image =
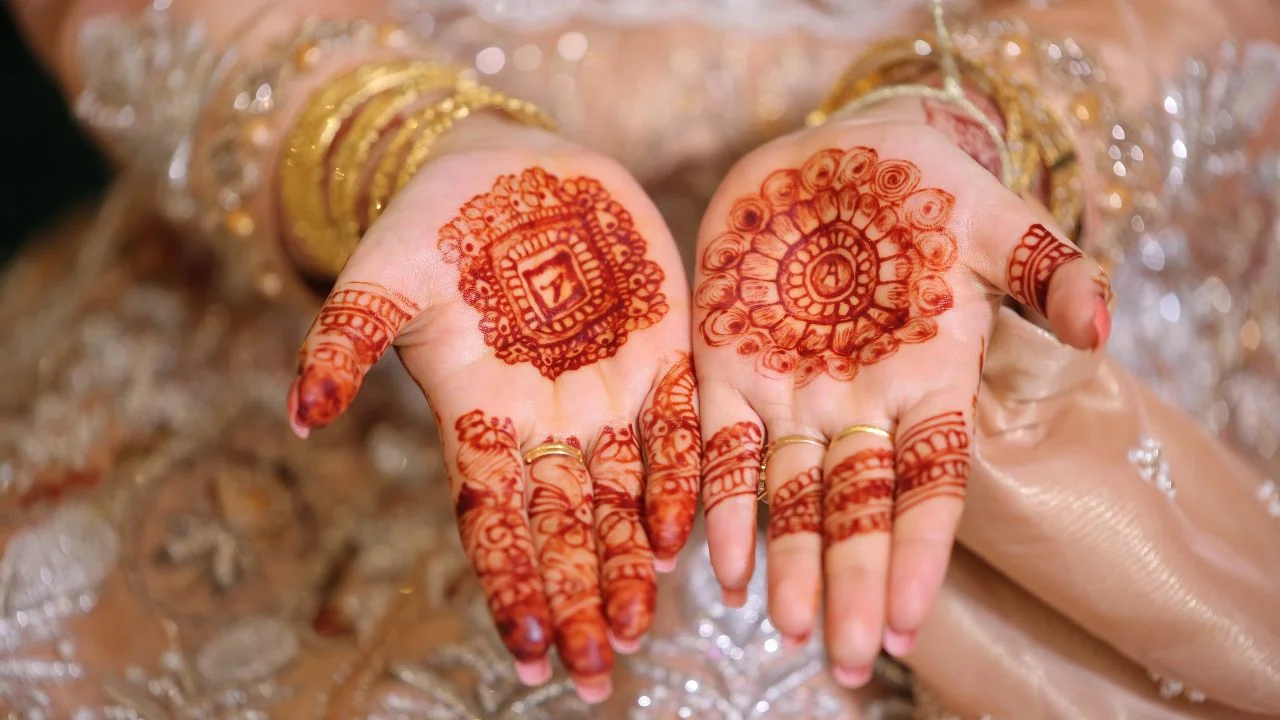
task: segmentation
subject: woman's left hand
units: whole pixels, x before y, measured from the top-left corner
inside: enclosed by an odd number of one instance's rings
[[[1102,347],[1109,332],[1109,285],[1099,266],[1049,227],[1048,215],[1007,190],[990,172],[992,153],[983,151],[981,125],[934,102],[905,97],[868,112],[779,139],[753,152],[731,172],[712,201],[700,232],[695,283],[694,346],[705,445],[703,498],[712,563],[729,605],[740,603],[753,569],[757,483],[762,452],[767,460],[769,609],[775,626],[792,642],[805,642],[815,624],[824,578],[827,645],[838,680],[851,687],[865,683],[881,645],[896,656],[908,653],[942,582],[963,504],[978,386],[994,312],[1006,294],[1042,316],[1061,340],[1082,350]]]

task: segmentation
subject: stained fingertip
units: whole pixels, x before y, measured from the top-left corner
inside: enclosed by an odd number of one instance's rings
[[[290,422],[296,428],[308,429],[325,427],[335,421],[348,406],[357,389],[349,383],[338,379],[333,374],[313,365],[305,368],[300,376],[295,379],[290,395],[291,403]]]
[[[529,687],[541,686],[550,680],[552,673],[550,662],[545,658],[533,661],[516,661],[515,668],[517,677],[522,684]]]
[[[869,682],[872,672],[870,666],[855,668],[850,668],[837,666],[832,669],[832,674],[837,683],[846,688],[853,689],[860,688]]]
[[[886,652],[895,657],[901,658],[909,654],[914,648],[916,641],[916,632],[899,632],[887,627],[884,633],[883,642],[883,646]]]
[[[584,702],[592,705],[599,704],[608,699],[612,692],[612,682],[608,675],[588,677],[571,675],[576,694]]]
[[[308,438],[310,429],[298,421],[298,382],[296,379],[291,386],[288,394],[287,403],[287,412],[288,420],[291,429],[297,437],[304,440]]]
[[[799,636],[785,635],[782,638],[782,644],[784,648],[790,651],[800,650],[806,647],[811,639],[812,633],[805,633]]]

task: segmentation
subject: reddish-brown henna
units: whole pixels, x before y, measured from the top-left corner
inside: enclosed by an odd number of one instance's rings
[[[703,496],[704,512],[709,513],[720,503],[730,498],[742,496],[756,497],[761,457],[763,433],[758,424],[743,421],[721,429],[712,435],[704,450],[703,473]]]
[[[768,538],[772,540],[789,535],[804,533],[820,533],[822,520],[823,476],[821,467],[813,467],[796,475],[784,483],[773,495],[770,502],[770,514],[768,524]]]
[[[551,644],[551,617],[535,562],[534,546],[525,515],[524,475],[518,442],[512,421],[506,418],[486,417],[482,411],[475,410],[459,418],[455,424],[459,445],[456,458],[458,473],[452,480],[458,524],[464,550],[477,572],[492,615],[503,642],[518,660],[528,662],[543,659]]]
[[[937,335],[937,317],[953,305],[952,289],[943,277],[958,259],[958,243],[947,227],[956,200],[942,189],[919,187],[920,168],[904,160],[881,160],[871,148],[856,147],[846,151],[831,149],[816,152],[798,169],[777,170],[766,178],[759,193],[741,197],[731,209],[727,230],[706,244],[700,260],[703,277],[695,296],[696,305],[707,312],[699,328],[708,345],[734,348],[740,355],[754,357],[761,368],[790,377],[800,386],[823,372],[837,379],[852,379],[860,366],[873,364],[895,353],[902,344],[922,343]]]
[[[314,322],[299,353],[299,374],[290,393],[288,410],[295,425],[305,428],[324,427],[338,418],[351,403],[368,371],[394,341],[405,324],[419,312],[418,306],[408,299],[377,284],[358,282],[343,284],[330,294]]]
[[[695,397],[695,378],[691,360],[686,353],[664,375],[655,388],[651,404],[641,415],[641,424],[648,464],[648,477],[645,508],[646,525],[655,556],[664,559],[674,558],[683,547],[692,529],[698,497],[701,455],[701,437]]]
[[[984,335],[981,340],[978,362],[978,381],[972,397],[972,408],[976,410],[978,403],[978,398],[985,369],[986,349],[986,336]]]
[[[889,532],[891,528],[894,487],[894,460],[892,451],[887,448],[866,448],[856,451],[837,464],[826,476],[827,489],[823,506],[823,534],[824,546],[829,547],[856,536],[880,532]]]
[[[439,247],[446,261],[458,265],[461,298],[482,315],[478,327],[498,358],[510,364],[529,362],[548,379],[612,356],[625,344],[629,334],[657,323],[668,309],[661,287],[665,276],[660,266],[646,258],[646,240],[635,230],[631,214],[594,179],[581,177],[563,181],[536,166],[519,174],[499,177],[490,192],[474,198],[460,208],[459,216],[439,230]]]
[[[953,104],[930,98],[924,98],[922,102],[926,123],[943,133],[963,151],[997,178],[1001,176],[1001,162],[998,148],[984,126],[972,117]]]
[[[1041,315],[1046,315],[1046,305],[1050,284],[1054,275],[1061,266],[1084,256],[1082,252],[1074,246],[1056,237],[1042,224],[1033,224],[1024,234],[1011,253],[1008,264],[1007,273],[1010,296],[1016,301],[1036,311]]]
[[[600,543],[600,560],[606,615],[614,635],[626,641],[638,640],[652,625],[656,596],[656,575],[648,538],[641,520],[642,499],[645,488],[641,450],[631,426],[617,429],[606,428],[597,442],[590,461],[590,473],[594,482],[593,499],[596,535]]]
[[[959,412],[947,412],[924,420],[904,432],[898,440],[896,462],[897,484],[894,496],[894,515],[899,516],[923,502],[940,497],[963,499],[968,475],[970,451],[970,434],[963,414]]]
[[[612,669],[613,652],[607,637],[607,627],[600,595],[599,565],[596,550],[591,485],[586,469],[577,460],[560,456],[548,456],[535,461],[530,468],[531,491],[528,512],[535,547],[553,623],[556,644],[560,658],[570,673],[580,676],[595,676],[607,673]]]

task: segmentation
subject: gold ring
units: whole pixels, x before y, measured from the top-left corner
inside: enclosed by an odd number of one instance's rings
[[[888,431],[878,426],[867,424],[856,424],[843,429],[834,435],[831,442],[833,444],[843,439],[859,433],[865,433],[877,436],[887,440],[892,441],[892,434]]]
[[[523,458],[526,465],[530,465],[537,460],[544,457],[555,455],[570,457],[576,460],[585,467],[585,457],[581,449],[569,444],[561,442],[546,442],[532,448],[524,453]]]
[[[770,458],[775,451],[784,446],[794,444],[809,444],[827,448],[829,443],[825,439],[803,435],[786,435],[768,443],[762,455],[760,466],[760,472],[757,491],[757,497],[759,501],[768,504],[765,480],[765,472]]]

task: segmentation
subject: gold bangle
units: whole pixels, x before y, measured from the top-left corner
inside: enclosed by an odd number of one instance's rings
[[[828,447],[828,441],[822,438],[798,434],[783,436],[769,442],[763,451],[760,463],[760,472],[757,487],[757,500],[764,504],[768,505],[767,490],[765,480],[765,473],[768,463],[775,451],[784,446],[795,444],[809,444],[818,446],[824,449]]]
[[[567,443],[559,442],[546,442],[532,448],[524,453],[523,458],[525,465],[531,465],[543,457],[559,455],[572,458],[585,467],[585,456],[581,449]]]
[[[355,116],[331,160],[332,175],[329,193],[329,215],[342,235],[342,242],[353,246],[358,242],[361,232],[356,206],[362,172],[372,150],[387,129],[405,110],[421,100],[422,95],[433,90],[445,90],[455,86],[458,75],[458,71],[431,64],[424,64],[409,82],[370,100]]]

